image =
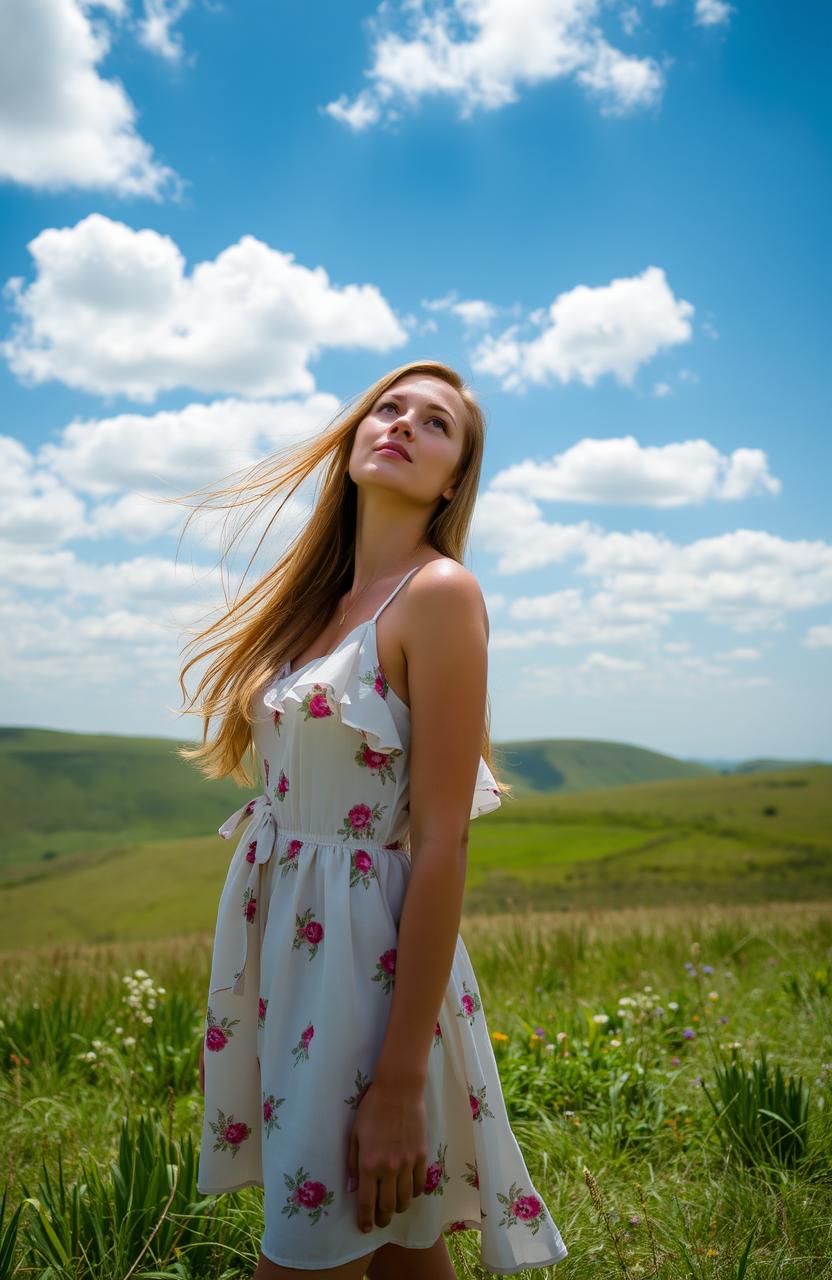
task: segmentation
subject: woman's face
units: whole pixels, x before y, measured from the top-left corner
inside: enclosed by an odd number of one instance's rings
[[[350,458],[350,475],[356,483],[366,480],[396,490],[428,505],[435,503],[439,496],[452,497],[451,480],[463,451],[465,440],[465,404],[458,392],[442,379],[427,375],[409,375],[402,378],[380,395],[357,429]],[[378,450],[387,441],[402,446],[409,458]]]

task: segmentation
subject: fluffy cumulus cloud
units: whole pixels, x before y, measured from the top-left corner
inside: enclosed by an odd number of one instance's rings
[[[56,379],[71,387],[100,394],[122,393],[137,401],[149,402],[162,392],[186,385],[201,392],[272,396],[312,392],[315,383],[307,365],[325,347],[387,351],[406,342],[408,335],[377,288],[372,284],[334,286],[323,267],[308,268],[248,234],[187,274],[183,255],[172,239],[151,229],[137,230],[96,213],[70,227],[45,229],[27,245],[34,261],[35,279],[28,285],[17,276],[6,284],[6,296],[18,319],[11,335],[1,346],[12,371],[29,386]]]
[[[404,104],[412,106],[428,95],[445,95],[459,102],[460,119],[468,119],[478,110],[494,110],[516,101],[523,88],[570,77],[596,101],[603,114],[621,115],[658,102],[664,85],[664,71],[655,59],[627,53],[610,44],[598,23],[603,11],[600,0],[437,0],[408,0],[395,11],[385,2],[370,25],[373,41],[372,63],[366,74],[371,83],[352,99],[343,93],[323,109],[353,130],[367,129],[384,118],[397,119]]]
[[[0,6],[0,178],[48,192],[76,187],[158,199],[172,186],[178,192],[180,185],[173,170],[161,163],[136,130],[136,110],[120,81],[103,77],[97,69],[111,47],[110,33],[102,16],[118,18],[124,13],[123,3],[85,4],[78,0],[5,0]]]
[[[661,268],[649,265],[640,276],[613,279],[608,285],[593,287],[581,285],[558,295],[544,314],[535,313],[543,331],[534,336],[522,337],[520,324],[510,325],[500,336],[487,335],[470,355],[473,369],[497,377],[505,390],[521,390],[529,384],[547,385],[556,380],[564,384],[577,380],[591,387],[604,375],[611,374],[624,386],[632,386],[639,367],[664,350],[691,341],[693,304],[675,297]]]
[[[4,543],[4,564],[22,548],[56,548],[70,540],[119,537],[135,544],[176,530],[184,518],[185,509],[156,499],[192,491],[251,465],[273,451],[316,434],[336,413],[340,403],[332,395],[317,393],[303,400],[264,401],[223,400],[145,415],[125,413],[102,419],[76,420],[62,430],[56,442],[45,442],[33,456],[15,439],[0,436],[0,490],[4,504],[0,520],[0,543]],[[205,512],[191,528],[206,545],[217,546],[220,520]],[[303,504],[292,499],[287,504],[287,523],[291,523]]]
[[[811,627],[805,636],[804,643],[808,648],[832,648],[832,625],[826,624],[822,624]]]
[[[676,615],[697,615],[740,632],[782,627],[786,615],[832,604],[832,546],[820,540],[789,540],[763,531],[742,529],[684,544],[650,531],[609,532],[588,521],[570,525],[547,522],[536,503],[517,493],[486,492],[480,499],[476,516],[477,532],[485,548],[495,553],[499,573],[514,574],[538,570],[550,564],[568,564],[587,585],[537,596],[516,598],[507,610],[514,620],[538,624],[532,634],[496,637],[496,644],[604,643],[657,637]]]
[[[764,451],[740,447],[727,456],[703,439],[657,446],[642,446],[632,437],[582,440],[549,461],[525,460],[498,473],[490,484],[493,492],[519,491],[530,498],[563,502],[636,505],[669,508],[704,502],[709,499],[741,499],[757,494],[778,494],[781,483],[770,474]]]

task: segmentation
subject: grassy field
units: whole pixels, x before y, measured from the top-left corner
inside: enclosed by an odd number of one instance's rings
[[[525,796],[505,800],[501,809],[472,823],[465,911],[470,914],[522,909],[566,911],[613,906],[809,900],[832,897],[832,766],[779,772],[705,776],[554,796]],[[250,794],[235,788],[200,837],[174,832],[150,836],[128,826],[117,836],[98,831],[95,841],[62,858],[33,866],[24,861],[0,883],[0,909],[3,913],[2,950],[25,948],[40,942],[100,941],[162,937],[213,928],[222,884],[233,846],[216,836],[216,826]]]
[[[791,903],[763,905],[466,916],[462,931],[472,958],[515,1135],[570,1251],[551,1275],[578,1280],[655,1277],[666,1280],[832,1280],[832,903]],[[210,932],[140,943],[65,945],[0,957],[0,1117],[7,1204],[0,1230],[0,1275],[59,1280],[168,1277],[172,1280],[229,1280],[253,1274],[262,1223],[262,1192],[254,1188],[212,1199],[196,1195],[194,1155],[201,1117],[197,1065],[209,971]],[[765,1049],[767,1071],[783,1069],[792,1098],[774,1104],[795,1122],[764,1146],[765,1099],[745,1089],[742,1118],[725,1111],[718,1070],[734,1063],[744,1080]],[[447,1236],[459,1277],[483,1278],[475,1230]],[[148,975],[139,1005],[126,1004],[124,979],[139,968]]]

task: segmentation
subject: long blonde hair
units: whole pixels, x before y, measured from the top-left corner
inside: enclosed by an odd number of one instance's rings
[[[347,471],[356,429],[384,391],[409,373],[442,378],[458,392],[467,408],[463,450],[453,482],[458,484],[451,502],[440,496],[426,531],[426,540],[438,552],[462,564],[477,494],[485,439],[485,417],[471,390],[453,368],[439,361],[414,361],[396,368],[342,406],[325,430],[310,440],[272,454],[245,470],[235,483],[161,500],[176,503],[200,493],[207,495],[186,518],[183,535],[194,512],[205,506],[236,509],[258,504],[239,530],[244,532],[263,506],[283,490],[288,491],[266,526],[255,553],[286,500],[320,464],[327,463],[319,496],[308,520],[281,557],[243,597],[230,602],[221,618],[196,633],[185,649],[203,645],[182,667],[178,680],[187,706],[183,713],[203,716],[203,744],[177,748],[177,755],[195,761],[205,777],[214,779],[229,776],[249,787],[253,784],[257,769],[248,770],[248,761],[253,759],[251,700],[287,661],[291,660],[321,631],[321,620],[330,618],[339,598],[350,588],[353,573],[357,512],[357,487]],[[482,752],[502,794],[512,790],[498,778],[490,736],[491,704],[487,693]],[[216,655],[201,677],[193,698],[189,698],[183,677],[191,666],[212,653]],[[215,738],[208,740],[208,727],[215,716],[221,724]],[[220,567],[236,540],[238,533],[220,555]]]

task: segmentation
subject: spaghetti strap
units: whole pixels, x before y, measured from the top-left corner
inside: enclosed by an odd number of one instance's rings
[[[383,610],[390,602],[410,577],[421,566],[417,565],[410,569],[379,608],[373,616],[372,622],[376,621]]]

